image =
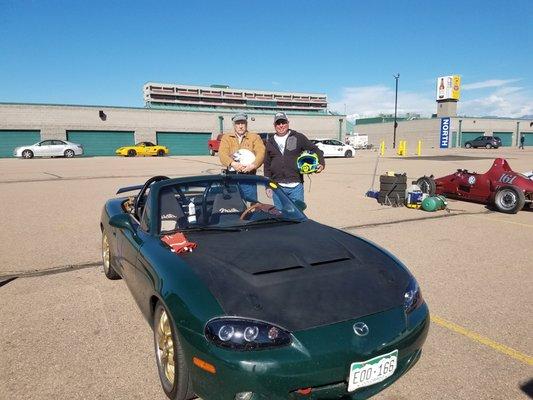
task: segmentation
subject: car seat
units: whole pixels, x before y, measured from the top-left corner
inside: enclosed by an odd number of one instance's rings
[[[224,224],[228,222],[237,220],[242,213],[246,209],[246,205],[238,189],[230,192],[228,189],[224,188],[222,192],[215,195],[213,202],[212,212],[209,220],[209,224]]]
[[[178,200],[179,195],[176,189],[171,187],[171,188],[166,189],[161,193],[160,200],[160,232],[167,232],[186,227],[187,219]]]

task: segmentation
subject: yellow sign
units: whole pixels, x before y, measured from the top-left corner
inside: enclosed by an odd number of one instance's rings
[[[460,89],[461,77],[458,75],[456,75],[452,77],[452,99],[459,100],[460,96]]]

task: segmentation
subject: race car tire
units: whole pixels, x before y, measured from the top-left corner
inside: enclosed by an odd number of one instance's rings
[[[34,157],[34,153],[31,150],[27,149],[22,152],[22,158],[29,159],[33,158]]]
[[[416,181],[416,185],[419,186],[422,192],[427,194],[431,196],[434,196],[436,192],[436,184],[433,178],[425,176],[420,178]]]
[[[380,191],[405,191],[407,188],[407,184],[405,183],[381,183],[380,186]]]
[[[137,153],[134,149],[130,149],[129,151],[128,149],[127,156],[130,157],[134,157],[138,154]]]
[[[472,144],[467,142],[466,144],[465,142],[465,148],[467,148],[468,149],[472,147]]]
[[[165,151],[161,149],[159,151],[158,149],[157,156],[159,156],[160,157],[165,156]]]
[[[64,153],[64,157],[69,158],[75,157],[74,156],[75,154],[73,150],[69,149],[66,149]]]
[[[353,154],[351,150],[347,150],[344,154],[344,157],[347,158],[352,158],[353,156]]]
[[[173,400],[186,400],[191,399],[195,396],[193,395],[190,374],[180,342],[175,324],[167,308],[159,301],[155,307],[153,323],[154,343],[154,348],[158,372],[163,390],[168,397]]]
[[[493,146],[491,144],[487,144],[485,147],[488,149],[491,149]]]
[[[120,275],[116,272],[111,264],[111,261],[113,257],[107,233],[105,230],[102,233],[102,255],[103,267],[104,273],[107,278],[111,280],[116,280],[121,279]]]
[[[525,204],[525,196],[522,190],[516,187],[512,186],[506,186],[501,188],[495,193],[494,200],[494,204],[496,208],[499,212],[511,214],[515,214],[523,208]]]

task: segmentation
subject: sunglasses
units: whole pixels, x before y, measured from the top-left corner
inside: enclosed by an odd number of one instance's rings
[[[275,122],[275,125],[283,125],[288,123],[288,121],[286,120],[279,120]]]

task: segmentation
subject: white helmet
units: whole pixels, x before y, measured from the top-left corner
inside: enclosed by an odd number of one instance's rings
[[[239,163],[245,166],[247,166],[253,163],[256,159],[255,154],[251,151],[247,149],[240,149],[232,155],[233,159]]]

